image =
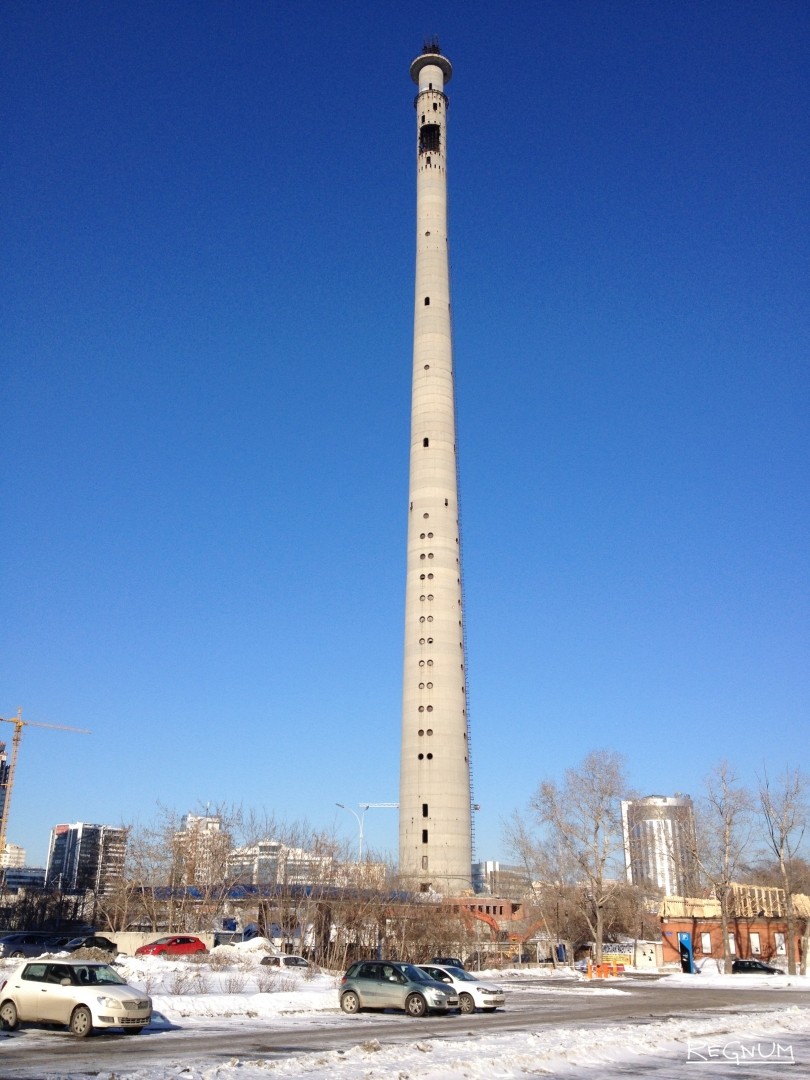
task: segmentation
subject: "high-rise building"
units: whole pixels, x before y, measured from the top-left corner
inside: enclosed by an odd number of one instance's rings
[[[274,839],[266,839],[252,845],[234,850],[228,856],[228,879],[242,884],[267,885],[307,885],[331,882],[335,870],[334,861],[331,856],[292,847]]]
[[[8,789],[10,773],[10,764],[6,748],[6,743],[0,739],[0,825],[5,824],[6,809],[8,798]],[[5,829],[0,828],[0,836],[5,835]]]
[[[228,854],[231,846],[231,840],[227,830],[223,830],[221,818],[216,814],[197,815],[189,813],[181,817],[179,830],[174,833],[172,853],[172,879],[175,884],[204,886],[220,883],[224,878]]]
[[[127,837],[127,829],[112,826],[78,822],[71,824],[61,824],[54,827],[51,833],[46,873],[47,885],[61,888],[65,892],[89,891],[98,894],[109,893],[122,878]]]
[[[400,787],[399,868],[405,883],[416,890],[456,894],[471,890],[472,833],[471,790],[458,488],[457,482],[454,383],[447,224],[447,98],[444,89],[452,74],[452,66],[432,41],[409,67],[416,85],[416,255],[411,434]]]
[[[634,800],[623,801],[621,805],[626,872],[628,882],[649,889],[663,890],[666,895],[695,896],[698,884],[694,812],[691,797],[677,794],[671,797],[651,796]]]

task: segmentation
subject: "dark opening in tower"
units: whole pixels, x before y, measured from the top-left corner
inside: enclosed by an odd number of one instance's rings
[[[419,152],[440,152],[440,125],[436,124],[424,124],[420,127],[419,140]]]

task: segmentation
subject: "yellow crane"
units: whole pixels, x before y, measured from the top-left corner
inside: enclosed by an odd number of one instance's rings
[[[19,708],[16,717],[10,718],[0,717],[0,722],[7,722],[15,725],[10,758],[8,762],[7,771],[4,782],[2,764],[0,762],[0,855],[5,851],[8,819],[15,771],[23,727],[30,726],[79,733],[90,734],[90,730],[59,725],[30,721],[22,719],[22,709]]]

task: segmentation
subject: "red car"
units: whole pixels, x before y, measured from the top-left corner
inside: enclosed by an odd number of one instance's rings
[[[135,955],[181,955],[207,952],[206,946],[198,937],[183,935],[162,937],[135,950]]]

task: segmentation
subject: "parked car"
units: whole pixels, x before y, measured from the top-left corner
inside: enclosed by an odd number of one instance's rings
[[[0,957],[23,958],[35,957],[57,950],[61,941],[67,939],[43,932],[27,931],[7,933],[0,938]]]
[[[460,1011],[466,1014],[474,1013],[477,1008],[490,1012],[505,1006],[505,994],[502,988],[482,980],[460,967],[448,965],[429,964],[419,966],[434,981],[450,985],[458,995]]]
[[[74,937],[59,946],[59,951],[66,952],[75,952],[81,949],[97,949],[115,955],[119,952],[118,946],[113,941],[103,936],[94,934]]]
[[[460,959],[456,957],[448,957],[434,956],[431,960],[431,964],[436,964],[450,966],[463,969],[464,965]]]
[[[737,959],[732,962],[732,973],[737,974],[754,974],[779,975],[784,974],[783,969],[773,967],[755,959]]]
[[[263,957],[260,963],[265,966],[294,968],[303,969],[309,969],[311,965],[308,960],[299,955],[289,954],[271,954]]]
[[[78,1038],[88,1036],[96,1028],[102,1029],[120,1027],[126,1034],[139,1034],[150,1021],[152,1012],[151,998],[142,991],[127,984],[111,966],[101,963],[57,959],[25,962],[0,983],[0,1020],[6,1029],[13,1030],[22,1022],[65,1024]]]
[[[164,955],[173,956],[207,952],[206,946],[198,937],[186,935],[174,935],[161,937],[150,943],[143,945],[135,950],[135,955]]]
[[[339,992],[340,1006],[345,1013],[354,1014],[365,1008],[392,1008],[404,1010],[410,1016],[418,1017],[426,1015],[429,1011],[446,1012],[459,1006],[458,995],[449,985],[432,980],[421,968],[408,963],[393,961],[359,961],[352,965],[342,977]]]

